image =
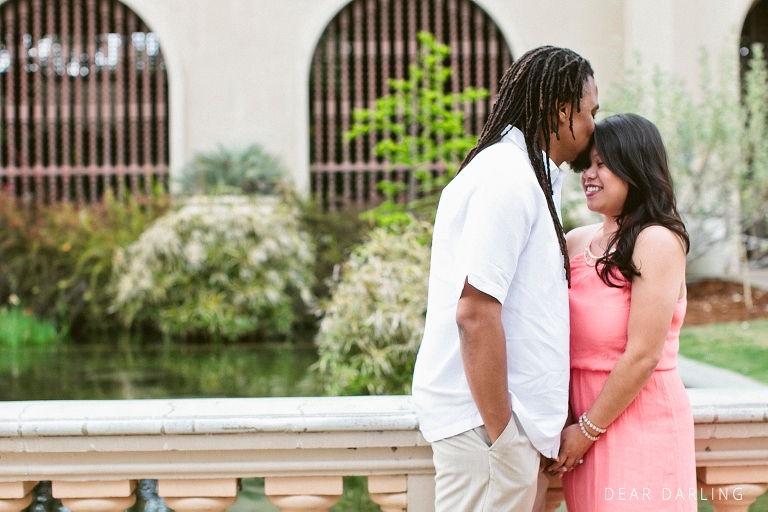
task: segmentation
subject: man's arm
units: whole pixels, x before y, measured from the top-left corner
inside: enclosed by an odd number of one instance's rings
[[[506,344],[505,335],[501,321],[501,304],[493,297],[473,287],[466,280],[457,306],[456,319],[459,330],[463,363],[465,372],[471,392],[492,443],[500,436],[510,420],[512,413],[508,390]]]

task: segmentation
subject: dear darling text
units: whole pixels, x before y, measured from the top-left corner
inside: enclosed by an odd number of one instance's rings
[[[661,488],[654,491],[650,488],[641,488],[627,487],[609,488],[604,488],[604,499],[607,501],[630,501],[659,500],[663,501],[690,500],[696,501],[699,497],[702,501],[723,500],[727,500],[742,501],[742,487],[711,488],[708,492],[703,489],[690,488],[686,489],[680,488]]]

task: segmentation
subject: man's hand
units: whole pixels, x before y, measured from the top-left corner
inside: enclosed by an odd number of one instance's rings
[[[459,330],[463,363],[465,372],[470,389],[492,443],[501,435],[512,417],[512,413],[508,389],[506,346],[505,335],[501,321],[501,305],[495,298],[476,289],[466,281],[457,308],[456,319]]]
[[[555,474],[570,471],[578,467],[589,449],[591,448],[594,442],[586,438],[581,431],[578,424],[572,424],[565,428],[561,434],[561,444],[558,458],[545,470],[550,474]]]

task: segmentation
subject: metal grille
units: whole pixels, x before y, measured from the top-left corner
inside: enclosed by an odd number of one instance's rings
[[[764,46],[765,58],[768,59],[768,1],[762,0],[755,3],[750,10],[745,19],[741,34],[740,49],[741,68],[742,76],[748,69],[749,61],[751,57],[751,45],[758,42]]]
[[[128,189],[133,195],[149,194],[157,183],[166,186],[168,168],[167,89],[166,73],[157,38],[133,12],[116,0],[12,0],[0,6],[0,32],[4,35],[0,44],[0,184],[18,197],[39,202],[75,201],[79,204],[96,202],[110,188],[122,199]]]
[[[381,200],[376,184],[385,178],[414,186],[408,169],[393,167],[374,154],[374,134],[364,140],[359,138],[348,144],[343,144],[343,134],[350,129],[352,112],[356,108],[370,108],[377,98],[389,93],[388,78],[404,78],[409,64],[415,60],[418,48],[417,33],[423,30],[429,31],[450,47],[451,92],[459,92],[469,86],[487,88],[490,93],[489,98],[465,105],[465,132],[479,134],[490,110],[501,77],[513,60],[502,34],[487,14],[469,0],[354,0],[334,18],[325,31],[315,51],[310,83],[311,154],[311,186],[319,207],[333,211],[353,205],[361,206]],[[434,171],[440,173],[440,166],[436,165]]]

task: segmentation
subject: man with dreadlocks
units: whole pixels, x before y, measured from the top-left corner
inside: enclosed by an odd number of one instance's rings
[[[528,52],[513,64],[502,79],[498,98],[476,146],[465,159],[459,173],[442,192],[434,226],[426,326],[414,373],[413,392],[422,434],[433,445],[437,511],[532,511],[536,497],[541,455],[555,459],[559,448],[559,435],[567,417],[569,370],[568,258],[559,212],[563,173],[557,166],[574,160],[587,146],[594,129],[594,116],[598,108],[597,89],[589,62],[569,49],[544,46]]]

